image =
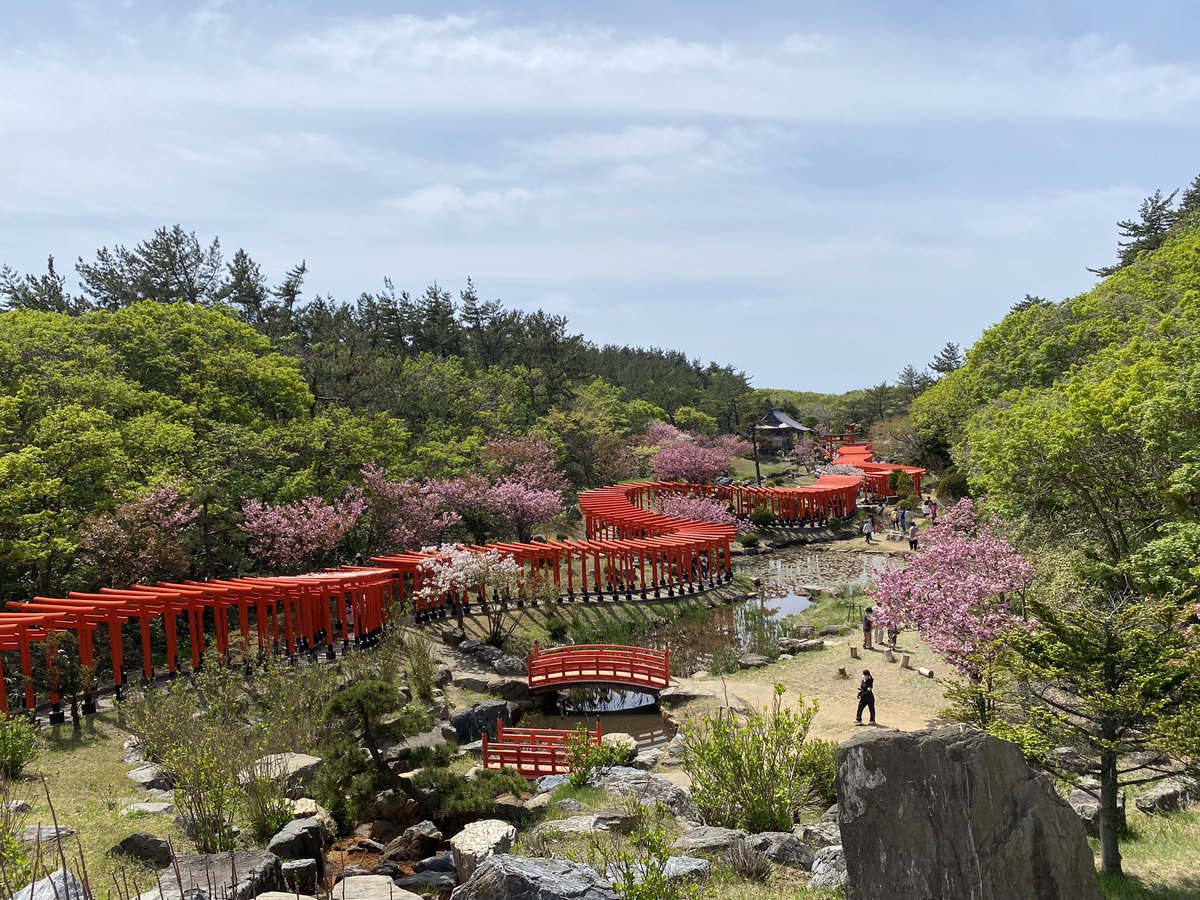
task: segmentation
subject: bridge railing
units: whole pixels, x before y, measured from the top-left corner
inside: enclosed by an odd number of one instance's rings
[[[534,778],[549,774],[568,774],[571,770],[569,759],[569,740],[577,732],[565,729],[535,729],[505,728],[502,722],[497,722],[497,739],[491,740],[485,731],[482,740],[482,758],[484,768],[493,769],[507,767],[516,769],[522,776]],[[602,742],[601,726],[598,720],[594,729],[587,732],[588,739],[598,745]]]
[[[528,683],[531,690],[562,685],[612,682],[616,684],[640,686],[660,689],[670,684],[670,645],[662,650],[632,646],[600,644],[572,645],[544,650],[536,644],[527,658]]]

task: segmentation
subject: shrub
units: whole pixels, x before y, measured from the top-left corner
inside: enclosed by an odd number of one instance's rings
[[[472,780],[446,769],[428,768],[413,777],[413,784],[426,795],[428,813],[443,831],[456,832],[469,822],[480,818],[495,818],[495,800],[500,794],[511,793],[521,796],[529,791],[529,782],[511,770],[482,771]]]
[[[318,803],[329,811],[341,829],[348,830],[365,818],[373,803],[374,795],[385,787],[383,776],[367,759],[351,735],[343,734],[323,748],[320,754],[324,762],[314,782],[314,795]]]
[[[759,544],[760,538],[758,534],[754,533],[739,535],[738,540],[741,545],[748,548],[755,547]]]
[[[575,787],[582,787],[601,777],[620,761],[620,753],[617,748],[602,742],[597,744],[589,734],[587,730],[581,726],[567,738],[567,760],[571,770],[568,776],[569,783]]]
[[[739,655],[737,651],[729,647],[717,647],[710,655],[708,665],[708,671],[710,675],[717,676],[734,673],[740,670]]]
[[[692,779],[692,798],[707,823],[757,833],[768,831],[790,831],[795,823],[795,816],[809,798],[810,786],[806,773],[806,738],[818,705],[800,699],[798,711],[783,706],[784,686],[776,685],[772,707],[738,713],[728,708],[686,724],[682,730],[683,767]]]
[[[763,853],[751,847],[745,839],[740,839],[733,842],[726,852],[724,859],[725,863],[735,875],[744,879],[761,883],[765,883],[773,872],[773,864],[770,858]]]
[[[764,508],[754,509],[749,518],[752,524],[758,529],[764,529],[770,526],[775,522],[776,518],[775,514],[768,509]]]
[[[943,473],[938,482],[936,490],[938,500],[944,505],[948,507],[967,497],[971,496],[969,483],[965,474],[955,469],[949,469]]]
[[[837,800],[836,785],[836,744],[830,741],[813,738],[805,741],[802,751],[800,767],[802,776],[807,780],[813,800],[826,808]]]
[[[609,880],[621,900],[696,900],[705,895],[700,885],[667,877],[667,865],[671,852],[668,823],[673,821],[663,803],[655,803],[652,807],[641,804],[637,797],[629,796],[624,801],[623,810],[633,823],[628,842],[622,843],[613,836],[593,836],[588,847],[591,866]]]
[[[280,761],[276,759],[264,762],[255,762],[242,777],[242,813],[247,830],[257,843],[264,844],[293,818],[292,805],[285,793],[286,774]]]
[[[546,629],[550,638],[554,641],[559,642],[564,641],[567,637],[570,627],[568,622],[564,619],[558,616],[552,616],[546,620]]]
[[[427,703],[432,702],[435,683],[435,672],[430,641],[421,632],[412,632],[403,638],[403,647],[410,687],[415,698]]]
[[[37,726],[25,718],[20,716],[11,718],[0,718],[0,775],[7,779],[13,779],[18,777],[39,752]]]
[[[843,527],[843,523],[841,519],[837,517],[830,517],[828,520],[827,527],[834,532],[839,532]]]
[[[259,743],[264,753],[289,752],[312,752],[328,739],[330,724],[325,714],[326,707],[336,685],[325,665],[290,666],[280,657],[268,657],[245,688],[254,704]],[[236,690],[240,686],[229,685]]]

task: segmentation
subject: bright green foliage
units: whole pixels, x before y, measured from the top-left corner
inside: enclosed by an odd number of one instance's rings
[[[668,826],[674,821],[663,804],[644,805],[632,796],[626,801],[624,810],[633,822],[628,840],[593,838],[589,847],[589,862],[610,881],[621,900],[696,900],[707,895],[700,885],[684,880],[668,878],[666,872],[667,863],[672,854]]]
[[[806,749],[807,734],[818,708],[816,702],[806,703],[800,697],[797,710],[783,705],[784,686],[776,685],[772,708],[754,709],[741,713],[726,709],[683,727],[683,767],[692,779],[692,796],[706,823],[758,833],[765,831],[790,831],[801,808],[810,801],[814,774],[820,783],[824,778],[814,760],[823,752]]]
[[[776,517],[769,509],[761,508],[753,511],[750,516],[751,523],[758,529],[764,529],[774,524]]]
[[[36,725],[22,717],[0,717],[0,776],[6,779],[13,779],[19,776],[25,768],[37,755],[39,751],[38,741],[39,737]]]
[[[570,785],[580,788],[599,779],[620,761],[620,750],[603,742],[597,744],[585,727],[581,726],[567,738],[567,761],[570,771],[568,778]]]
[[[502,794],[511,793],[521,796],[529,793],[529,782],[511,770],[493,771],[484,769],[473,780],[442,768],[426,768],[413,778],[413,784],[428,797],[428,814],[446,832],[453,833],[469,822],[477,819],[495,817],[495,799]]]
[[[827,807],[837,800],[836,784],[836,755],[837,745],[830,741],[813,738],[805,741],[801,754],[800,770],[803,778],[807,781],[813,801]]]

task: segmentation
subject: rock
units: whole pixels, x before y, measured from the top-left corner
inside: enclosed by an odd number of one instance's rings
[[[130,736],[123,742],[122,749],[122,757],[124,762],[128,764],[135,764],[145,762],[145,746],[138,737]]]
[[[339,880],[336,887],[336,900],[421,900],[419,895],[401,888],[397,888],[392,878],[385,875],[356,875]]]
[[[594,828],[599,831],[609,831],[626,834],[631,832],[635,823],[635,818],[623,810],[615,808],[603,808],[596,811],[594,815]]]
[[[1184,809],[1189,806],[1193,797],[1200,796],[1194,783],[1181,779],[1168,779],[1158,783],[1135,799],[1135,804],[1140,811],[1147,814],[1164,814]]]
[[[819,636],[826,637],[831,637],[840,635],[843,630],[841,626],[829,625],[831,626],[824,626],[817,632]]]
[[[847,867],[843,847],[839,845],[834,845],[818,851],[815,855],[812,865],[810,879],[808,885],[809,889],[826,888],[837,888],[847,883]],[[890,896],[901,896],[895,893]]]
[[[839,806],[835,803],[828,808],[822,815],[819,821],[822,822],[832,822],[840,825],[840,813]]]
[[[174,813],[175,809],[173,804],[169,802],[140,802],[126,806],[120,811],[119,815],[123,817],[132,816],[162,814],[170,814]]]
[[[452,895],[452,900],[618,900],[618,896],[609,883],[605,881],[591,868],[583,864],[557,859],[532,859],[499,854],[487,859],[478,869],[470,880],[456,888]]]
[[[708,860],[691,857],[670,856],[663,866],[663,875],[669,884],[675,884],[691,882],[696,883],[707,881],[711,873],[711,865]],[[645,880],[646,868],[640,860],[635,860],[632,873],[632,883],[639,884]],[[615,866],[610,866],[606,873],[609,880],[615,882],[626,874]]]
[[[448,646],[460,647],[466,639],[466,635],[464,630],[455,626],[445,626],[441,632],[441,641]]]
[[[1083,790],[1077,788],[1068,796],[1067,801],[1083,822],[1088,836],[1099,838],[1099,800]],[[1125,792],[1121,791],[1118,795],[1117,802],[1117,812],[1119,827],[1123,830],[1127,827],[1126,810],[1126,799]]]
[[[975,730],[955,727],[911,732],[877,732],[856,735],[837,749],[837,779],[841,831],[847,868],[847,900],[881,897],[1018,897],[1033,900],[1099,900],[1092,855],[1081,820],[1044,777],[1030,769],[1016,746]]]
[[[466,639],[459,643],[458,648],[463,653],[473,654],[479,650],[483,645],[481,642],[473,639]]]
[[[468,673],[458,673],[454,681],[455,685],[463,690],[481,694],[486,692],[488,682],[493,675],[486,673]]]
[[[457,742],[458,738],[458,731],[447,722],[439,725],[440,734],[443,740],[449,742]]]
[[[433,822],[426,820],[406,829],[401,836],[390,842],[384,851],[383,858],[387,862],[417,860],[430,856],[440,848],[444,836]]]
[[[69,837],[77,833],[75,829],[62,826],[39,824],[25,826],[18,836],[21,842],[29,845],[54,843],[62,838]]]
[[[207,895],[214,878],[219,881],[218,896],[225,895],[228,900],[248,900],[268,891],[283,891],[280,859],[272,853],[254,850],[246,850],[233,853],[177,855],[172,865],[160,873],[161,893],[159,886],[139,896],[141,900],[190,900],[197,889]],[[238,878],[236,885],[229,885],[235,870]]]
[[[420,805],[402,792],[395,789],[389,789],[375,794],[373,801],[373,813],[376,820],[382,820],[398,825],[400,829],[418,820],[421,813]],[[381,840],[372,827],[371,837],[377,840]],[[391,840],[395,835],[386,839]]]
[[[449,723],[455,730],[457,741],[463,745],[479,740],[484,732],[495,738],[497,722],[501,720],[506,727],[513,724],[507,704],[501,700],[474,703],[469,709],[460,708],[452,711],[449,717]]]
[[[252,766],[252,772],[283,778],[288,788],[296,796],[307,796],[323,764],[322,758],[302,753],[286,752],[266,755],[257,760]]]
[[[490,665],[492,664],[503,655],[503,651],[496,647],[485,644],[480,644],[473,649],[473,655]]]
[[[494,805],[497,816],[511,822],[521,823],[527,818],[528,812],[522,799],[513,793],[505,793],[495,798]]]
[[[268,891],[258,895],[256,900],[316,900],[316,896],[282,891]]]
[[[170,845],[168,841],[145,832],[137,832],[125,838],[108,851],[111,855],[128,857],[144,862],[156,869],[162,869],[170,864],[172,857]]]
[[[771,664],[771,659],[760,654],[747,653],[738,658],[738,664],[741,669],[759,668],[767,666]]]
[[[17,815],[31,812],[32,808],[31,804],[27,801],[23,800],[7,801],[0,804],[0,806],[5,812]]]
[[[466,882],[486,859],[494,855],[507,853],[516,837],[516,830],[510,823],[494,819],[471,822],[450,840],[459,882]]]
[[[64,869],[60,869],[20,890],[13,895],[13,900],[85,900],[87,894],[82,883],[72,874]]]
[[[646,771],[653,769],[659,762],[662,758],[664,751],[660,748],[652,748],[639,751],[630,764],[632,767]]]
[[[578,814],[583,812],[583,805],[578,801],[572,798],[566,798],[552,804],[559,810],[572,814]]]
[[[425,871],[406,877],[402,877],[395,880],[395,884],[402,889],[409,889],[423,894],[429,892],[438,892],[448,889],[453,889],[457,883],[455,875],[451,873],[429,871]]]
[[[711,691],[695,687],[690,687],[682,685],[672,685],[660,691],[659,698],[660,702],[666,701],[672,704],[679,704],[698,699],[715,698],[716,694]]]
[[[686,853],[723,853],[736,843],[748,839],[746,831],[710,826],[698,826],[687,831],[671,845],[671,850]]]
[[[792,637],[803,640],[813,638],[816,634],[816,630],[815,626],[809,625],[796,625],[791,628]]]
[[[841,844],[840,826],[835,822],[819,822],[815,824],[801,826],[799,830],[799,836],[804,843],[815,849]]]
[[[492,662],[492,667],[498,674],[506,676],[519,676],[526,679],[528,673],[528,668],[526,659],[511,655],[502,653],[497,659]]]
[[[317,892],[318,880],[318,861],[314,859],[298,859],[283,862],[281,868],[282,879],[287,890],[301,894],[313,895]]]
[[[158,765],[148,764],[139,767],[129,772],[128,777],[142,788],[149,789],[170,790],[173,786],[170,778]]]
[[[456,871],[452,852],[429,857],[420,861],[414,865],[414,870],[418,872],[429,871],[443,873],[455,873]]]
[[[338,832],[338,826],[330,813],[313,799],[305,797],[292,801],[293,816],[298,819],[311,817],[315,818],[321,823],[324,839],[327,843],[332,842]]]
[[[382,855],[385,850],[385,845],[379,843],[379,842],[369,838],[358,838],[353,845],[353,849],[355,849],[371,853]]]
[[[535,796],[552,792],[562,785],[567,783],[568,779],[567,775],[549,775],[540,777],[536,782]]]
[[[544,809],[550,805],[551,801],[551,795],[547,793],[535,795],[525,802],[524,804],[526,811],[535,812]]]
[[[811,868],[814,858],[814,851],[792,832],[765,832],[747,837],[748,846],[766,856],[778,865],[790,868],[807,870]]]
[[[283,860],[316,860],[319,877],[324,875],[324,842],[322,825],[315,816],[301,819],[293,819],[268,841],[267,850]]]
[[[600,788],[621,796],[635,796],[642,805],[652,806],[660,801],[674,817],[690,824],[698,824],[702,821],[688,791],[660,776],[629,768],[619,767],[611,770],[597,783]]]
[[[520,700],[527,699],[530,695],[527,678],[523,676],[519,677],[497,675],[488,679],[485,689],[486,693],[509,700]]]
[[[595,822],[595,817],[591,815],[578,815],[542,823],[533,830],[537,834],[551,833],[563,835],[577,835],[590,833],[594,830]]]
[[[434,681],[435,685],[440,688],[444,687],[453,683],[453,671],[447,666],[440,666],[436,671]]]
[[[335,879],[335,884],[339,884],[343,880],[348,878],[374,874],[370,869],[357,865],[348,865],[340,871]]]
[[[638,744],[636,738],[629,734],[618,732],[602,734],[601,740],[604,745],[614,749],[616,763],[620,765],[629,765],[635,760],[638,754]]]

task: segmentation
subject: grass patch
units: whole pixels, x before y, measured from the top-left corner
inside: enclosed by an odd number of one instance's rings
[[[1200,811],[1190,811],[1164,816],[1146,815],[1131,809],[1129,813],[1129,835],[1121,840],[1121,850],[1126,876],[1119,878],[1103,875],[1097,876],[1101,892],[1107,900],[1141,900],[1145,898],[1167,898],[1171,900],[1200,897],[1200,876],[1196,861],[1197,850],[1200,846]],[[1089,842],[1098,854],[1098,843],[1094,839]]]
[[[614,805],[607,792],[600,788],[592,786],[574,787],[568,783],[560,786],[553,791],[551,806],[547,808],[547,819],[556,819],[574,815],[593,812],[598,809]],[[582,813],[568,813],[560,808],[556,808],[554,804],[564,800],[575,800],[584,808]]]

